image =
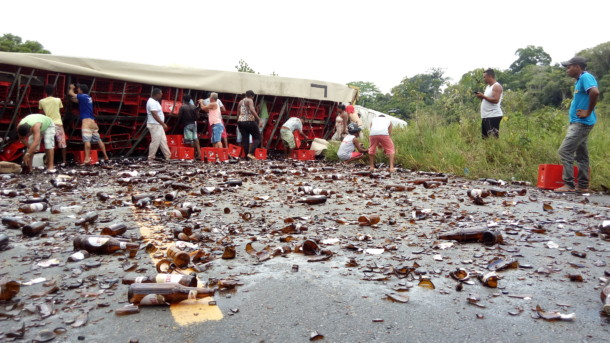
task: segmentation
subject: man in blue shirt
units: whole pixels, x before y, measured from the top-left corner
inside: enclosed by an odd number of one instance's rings
[[[577,56],[561,64],[567,68],[567,75],[576,79],[573,98],[569,111],[570,122],[567,133],[558,151],[563,167],[563,176],[564,186],[555,190],[557,192],[563,193],[575,191],[581,193],[589,192],[589,170],[588,137],[591,130],[596,122],[596,116],[594,111],[599,93],[597,81],[591,74],[586,71],[586,58]],[[578,181],[575,183],[573,172],[573,164],[575,160],[578,167]]]
[[[93,103],[92,99],[89,95],[89,89],[87,85],[83,84],[79,84],[77,88],[74,84],[70,84],[68,93],[74,103],[78,103],[79,105],[80,118],[82,123],[81,124],[82,139],[84,143],[85,153],[83,164],[86,165],[91,162],[90,156],[91,144],[97,142],[106,160],[109,160],[104,144],[99,135],[99,128],[95,120],[93,109]],[[74,93],[76,88],[78,93]]]

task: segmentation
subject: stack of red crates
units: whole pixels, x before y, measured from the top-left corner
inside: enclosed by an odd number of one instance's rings
[[[171,154],[171,159],[194,159],[194,148],[188,146],[183,143],[183,135],[166,135],[167,141]]]

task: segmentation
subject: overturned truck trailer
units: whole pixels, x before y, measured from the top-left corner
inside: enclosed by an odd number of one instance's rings
[[[63,100],[62,116],[69,152],[83,151],[78,110],[78,105],[68,100],[67,91],[69,84],[85,83],[89,86],[100,134],[111,157],[125,157],[144,154],[149,142],[146,126],[146,102],[155,87],[162,89],[164,111],[169,130],[167,134],[182,135],[182,128],[178,126],[178,119],[167,114],[177,114],[184,94],[190,94],[194,100],[207,97],[210,92],[217,92],[227,111],[223,115],[228,135],[229,142],[235,142],[237,131],[237,106],[246,90],[252,89],[256,93],[255,104],[259,113],[268,113],[268,120],[263,130],[262,147],[272,150],[283,149],[279,132],[282,123],[291,117],[301,118],[304,125],[304,132],[307,136],[301,148],[307,148],[314,138],[327,138],[332,135],[338,102],[352,102],[356,96],[356,90],[340,84],[318,81],[236,72],[230,72],[171,66],[160,66],[104,60],[40,54],[28,54],[0,52],[0,160],[13,161],[20,159],[23,153],[23,145],[16,140],[16,125],[26,114],[39,113],[38,101],[46,96],[44,89],[45,84],[54,84],[56,96]],[[198,133],[203,147],[209,145],[208,125],[204,117],[198,121]]]

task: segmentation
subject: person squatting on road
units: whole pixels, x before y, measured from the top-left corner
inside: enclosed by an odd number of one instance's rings
[[[482,138],[494,137],[498,138],[499,136],[500,123],[503,117],[503,113],[501,108],[501,104],[503,96],[503,87],[495,80],[495,73],[493,69],[488,69],[484,72],[483,77],[484,81],[487,85],[483,93],[475,92],[475,96],[481,100],[482,100],[480,109],[482,121]]]
[[[392,127],[392,123],[390,118],[383,114],[380,114],[371,120],[369,139],[370,143],[369,154],[370,169],[372,172],[375,168],[375,156],[378,144],[383,148],[385,154],[388,156],[390,165],[389,171],[394,173],[395,169],[394,167],[395,151],[394,143],[391,138]]]
[[[299,118],[291,117],[283,124],[280,130],[280,134],[285,150],[286,158],[290,157],[290,151],[296,148],[296,144],[294,134],[295,130],[305,137],[305,135],[303,132],[303,127],[302,122]]]
[[[341,144],[337,153],[338,158],[342,161],[351,161],[356,160],[364,156],[367,151],[359,140],[357,136],[362,129],[355,123],[350,123],[348,127],[348,135],[342,140]]]
[[[594,76],[586,71],[587,64],[585,58],[576,56],[571,59],[561,63],[566,69],[567,75],[575,79],[574,92],[573,98],[569,110],[569,126],[565,137],[558,151],[563,167],[563,179],[564,185],[554,191],[557,192],[575,192],[584,193],[589,192],[589,183],[590,179],[589,168],[588,137],[596,122],[596,117],[595,108],[599,94],[598,84]],[[574,181],[573,168],[574,160],[578,167],[578,178],[577,182]]]
[[[19,139],[27,148],[23,158],[23,162],[26,167],[31,170],[33,154],[39,150],[41,140],[44,140],[46,157],[47,159],[47,173],[55,173],[54,164],[55,130],[55,126],[52,119],[42,114],[32,114],[23,118],[18,124],[17,131]]]

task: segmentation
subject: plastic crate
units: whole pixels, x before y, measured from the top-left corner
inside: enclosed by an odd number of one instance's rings
[[[217,148],[205,147],[203,148],[201,148],[201,154],[202,158],[204,158],[206,162],[216,162],[217,158]]]
[[[297,150],[298,154],[298,160],[314,160],[315,158],[315,151],[313,150]]]
[[[179,114],[179,110],[182,105],[183,104],[179,101],[174,102],[173,100],[162,100],[161,104],[162,108],[162,111],[165,113]]]
[[[184,147],[183,140],[183,136],[181,135],[166,135],[167,141],[169,147]]]
[[[243,156],[242,148],[239,146],[231,144],[229,144],[228,147],[228,154],[231,156],[238,158]]]
[[[222,161],[227,161],[229,158],[229,149],[227,148],[217,148],[217,155],[219,160]]]
[[[170,149],[171,155],[170,159],[184,159],[189,160],[194,159],[194,148],[189,147],[172,146]]]
[[[564,184],[562,177],[563,169],[563,165],[544,164],[540,164],[538,170],[538,178],[537,187],[543,189],[556,189],[562,187]],[[578,175],[578,168],[574,165],[574,178],[576,179]]]
[[[291,150],[290,153],[290,158],[293,159],[298,160],[299,158],[299,151],[297,150]]]
[[[74,159],[76,163],[80,164],[84,163],[85,157],[85,152],[83,151],[73,151]],[[98,152],[99,151],[91,149],[93,150],[90,150],[90,156],[91,164],[94,164],[99,162],[98,156]]]
[[[267,149],[262,148],[258,148],[256,149],[255,150],[255,154],[254,154],[257,160],[266,160],[267,158]]]

